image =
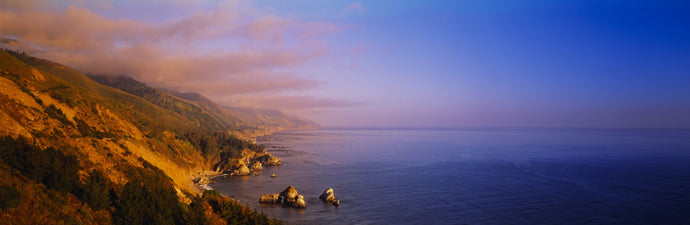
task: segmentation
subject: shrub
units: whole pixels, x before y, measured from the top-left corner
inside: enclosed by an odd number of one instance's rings
[[[20,193],[15,187],[7,185],[3,185],[1,186],[0,187],[0,209],[4,209],[8,208],[15,207],[20,204],[21,195]]]
[[[73,154],[65,155],[63,152],[53,148],[42,150],[32,144],[26,139],[22,137],[15,139],[9,136],[0,138],[0,158],[11,168],[18,171],[23,175],[35,181],[45,184],[47,187],[64,193],[73,191],[79,181],[79,177],[78,173],[80,165],[78,159]]]
[[[242,150],[247,149],[258,152],[264,149],[260,146],[238,138],[233,135],[224,132],[208,133],[198,132],[196,133],[189,133],[185,135],[186,139],[194,146],[201,151],[202,155],[206,158],[212,158],[217,156],[221,156],[221,158],[240,158]]]
[[[190,205],[188,210],[186,219],[185,224],[196,225],[204,225],[209,224],[209,220],[208,219],[205,215],[204,202],[202,199],[197,197],[198,198],[194,198]]]
[[[206,200],[209,200],[214,198],[215,197],[220,197],[221,195],[218,191],[214,190],[205,190],[202,195],[202,198]]]
[[[55,105],[51,104],[45,110],[49,117],[56,119],[64,124],[69,125],[73,125],[73,123],[67,119],[66,115],[61,111],[63,110],[58,109]]]
[[[115,224],[179,224],[183,220],[182,211],[178,204],[178,198],[170,178],[165,175],[161,170],[152,165],[148,164],[146,168],[130,167],[124,168],[125,172],[130,180],[120,191],[119,196],[114,205],[115,209],[112,216],[112,222]]]
[[[111,196],[110,196],[112,184],[103,174],[101,171],[96,170],[92,170],[89,174],[89,176],[81,186],[80,190],[78,194],[81,201],[88,204],[92,209],[97,210],[106,209],[111,206]]]

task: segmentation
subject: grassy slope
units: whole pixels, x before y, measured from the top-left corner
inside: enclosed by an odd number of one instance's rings
[[[198,127],[211,131],[230,131],[235,135],[250,139],[278,131],[284,130],[307,129],[314,129],[318,127],[315,123],[276,110],[272,110],[222,107],[205,97],[197,93],[185,93],[173,91],[156,89],[136,80],[126,77],[120,77],[91,75],[91,78],[98,82],[121,90],[140,97],[159,106],[177,113],[189,120],[194,122]]]
[[[208,169],[198,147],[194,146],[185,138],[185,134],[207,132],[211,130],[226,129],[227,125],[214,119],[202,110],[198,110],[198,114],[187,114],[154,104],[149,100],[98,83],[74,70],[55,63],[21,54],[0,51],[0,129],[0,135],[21,136],[28,138],[41,148],[54,147],[67,154],[74,154],[79,161],[81,178],[87,177],[86,171],[97,170],[103,171],[107,178],[120,187],[133,179],[131,172],[148,168],[161,169],[163,176],[170,177],[180,198],[187,198],[183,192],[190,193],[198,191],[191,183],[189,175],[198,171]],[[34,222],[50,224],[52,219],[65,218],[61,211],[80,221],[87,224],[108,220],[108,215],[90,209],[70,194],[50,194],[51,190],[4,168],[0,162],[0,184],[12,184],[32,197],[22,197],[21,211],[30,215],[45,210],[56,212]],[[22,219],[17,215],[0,210],[0,216],[5,218]],[[195,108],[181,100],[173,103],[178,106]]]
[[[178,115],[183,117],[187,120],[193,122],[199,129],[203,129],[209,131],[226,131],[231,128],[226,122],[215,117],[210,113],[194,104],[177,97],[168,94],[158,89],[153,88],[143,83],[127,77],[91,76],[89,77],[91,78],[99,83],[113,87],[142,98],[149,102],[173,112]]]
[[[167,172],[181,188],[186,188],[189,184],[187,173],[200,169],[195,163],[202,160],[191,146],[182,139],[177,138],[177,134],[198,130],[192,122],[177,114],[164,109],[136,96],[100,84],[73,70],[58,64],[28,56],[3,52],[0,58],[7,73],[2,76],[11,80],[24,92],[35,97],[40,104],[37,108],[14,103],[9,99],[4,100],[10,105],[14,105],[15,109],[7,108],[3,111],[18,114],[15,120],[43,146],[51,146],[80,149],[76,154],[82,158],[84,162],[93,162],[93,166],[104,167],[118,174],[116,169],[120,161],[135,162],[141,157]],[[52,120],[44,112],[52,104],[61,110],[73,124],[67,124]],[[1,134],[17,135],[10,131]]]
[[[244,108],[236,107],[221,107],[198,93],[185,93],[170,91],[168,93],[192,102],[209,112],[212,112],[215,117],[220,118],[228,123],[235,125],[234,134],[251,138],[268,134],[274,132],[286,130],[314,129],[318,128],[318,124],[308,120],[284,113],[277,110]]]

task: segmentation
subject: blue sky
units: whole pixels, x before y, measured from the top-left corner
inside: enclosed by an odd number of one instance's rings
[[[126,74],[156,86],[201,93],[224,105],[275,108],[302,115],[329,127],[645,127],[690,127],[690,1],[516,1],[500,0],[478,1],[356,1],[334,0],[268,1],[159,1],[65,1],[50,4],[43,1],[29,1],[36,4],[13,4],[4,1],[1,13],[11,18],[23,18],[0,25],[0,35],[54,51],[36,54],[74,67],[85,72]],[[67,31],[40,33],[42,29],[61,26]],[[79,26],[80,21],[98,21]],[[85,32],[96,34],[82,38]]]
[[[367,110],[349,112],[357,121],[367,117],[369,112],[376,112],[378,117],[370,117],[371,124],[410,126],[512,126],[667,127],[688,126],[690,121],[690,10],[689,4],[649,2],[610,2],[602,3],[569,1],[565,3],[554,1],[494,1],[490,3],[454,1],[450,3],[432,1],[389,8],[390,4],[361,4],[367,9],[347,20],[352,28],[334,39],[338,46],[364,45],[365,49],[361,55],[349,58],[359,66],[346,72],[335,69],[323,72],[357,77],[329,94],[347,96],[357,81],[364,86],[357,98],[368,99],[374,103],[361,106]]]

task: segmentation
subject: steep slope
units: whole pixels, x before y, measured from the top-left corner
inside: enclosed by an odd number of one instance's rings
[[[282,112],[277,110],[244,108],[238,107],[222,107],[205,97],[197,93],[185,92],[167,91],[171,94],[195,103],[208,112],[212,112],[217,118],[221,118],[229,122],[240,121],[235,123],[239,132],[252,137],[263,136],[275,132],[286,130],[293,130],[316,129],[319,127],[315,122]]]
[[[196,196],[199,191],[191,180],[199,171],[214,170],[221,172],[232,171],[250,160],[265,161],[275,158],[258,146],[220,131],[227,129],[226,125],[203,110],[178,98],[164,99],[163,104],[152,104],[156,96],[171,96],[154,89],[142,89],[147,95],[140,97],[101,84],[68,67],[15,52],[2,50],[0,54],[0,138],[0,220],[12,223],[70,223],[103,224],[106,220],[117,224],[158,223],[186,223],[191,207],[203,205],[214,213],[213,204],[226,204],[226,198],[214,203],[209,199],[199,202]],[[115,202],[100,207],[91,200],[94,187],[102,196]],[[238,205],[231,205],[247,218],[267,220],[265,216],[251,212]],[[150,206],[169,208],[169,210],[147,211]],[[178,209],[178,199],[191,204]],[[33,215],[44,210],[55,212],[39,216]]]
[[[258,109],[234,107],[227,107],[223,109],[228,113],[236,116],[246,123],[250,127],[254,128],[252,131],[254,136],[261,136],[275,132],[287,130],[299,130],[316,129],[320,126],[314,122],[276,110],[264,109]]]
[[[168,94],[128,78],[115,78],[118,86],[139,95],[134,95],[100,84],[74,70],[52,62],[16,53],[3,52],[0,56],[0,86],[2,90],[0,97],[0,115],[7,115],[0,119],[0,124],[7,128],[0,131],[0,135],[21,136],[34,139],[43,147],[78,148],[75,152],[83,162],[95,164],[85,167],[98,166],[114,173],[107,173],[119,178],[123,177],[117,169],[121,161],[142,166],[142,159],[161,169],[172,178],[176,185],[184,189],[191,189],[190,174],[205,170],[218,170],[217,165],[227,163],[232,155],[240,158],[244,149],[260,153],[258,157],[266,153],[261,148],[246,144],[230,135],[224,135],[232,125],[224,122],[230,121],[229,116],[219,119],[206,111],[195,103]],[[217,143],[209,147],[210,140]],[[236,153],[224,154],[232,151]]]
[[[218,118],[194,104],[149,86],[144,83],[140,82],[128,77],[122,76],[105,76],[91,75],[90,77],[95,81],[108,86],[113,87],[142,98],[149,102],[176,113],[190,121],[194,122],[196,126],[209,131],[226,131],[232,128],[234,124]]]
[[[252,139],[278,131],[289,130],[314,129],[318,128],[317,124],[313,122],[275,110],[241,108],[235,107],[222,107],[205,97],[197,93],[181,92],[157,89],[128,77],[120,76],[108,76],[90,75],[92,79],[102,84],[119,89],[128,93],[141,97],[154,104],[177,113],[189,120],[195,122],[198,126],[207,130],[216,130],[229,131],[238,136],[248,139]]]
[[[138,159],[142,158],[164,170],[182,187],[189,183],[187,176],[188,172],[204,169],[196,162],[203,161],[192,146],[174,135],[196,130],[194,124],[180,116],[135,96],[99,84],[73,70],[58,64],[24,55],[2,52],[0,56],[0,83],[3,88],[0,98],[0,114],[5,114],[0,124],[8,128],[0,131],[0,135],[22,136],[35,139],[42,147],[79,148],[75,152],[85,164],[86,169],[98,165],[118,178],[125,177],[116,168],[122,164],[120,159],[130,164],[141,164]]]

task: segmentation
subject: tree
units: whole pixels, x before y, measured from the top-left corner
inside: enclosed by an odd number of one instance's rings
[[[15,187],[7,185],[4,185],[0,186],[0,209],[4,209],[14,207],[18,205],[19,205],[21,198],[21,194],[20,193]]]
[[[81,190],[79,194],[80,198],[83,202],[88,204],[92,209],[97,210],[106,209],[111,206],[111,197],[110,195],[112,183],[105,177],[101,171],[97,170],[92,170],[89,174],[89,176],[82,185]]]
[[[189,209],[187,213],[187,218],[186,224],[195,225],[205,225],[209,224],[209,219],[205,216],[204,201],[202,198],[196,198],[195,197],[189,206]]]

